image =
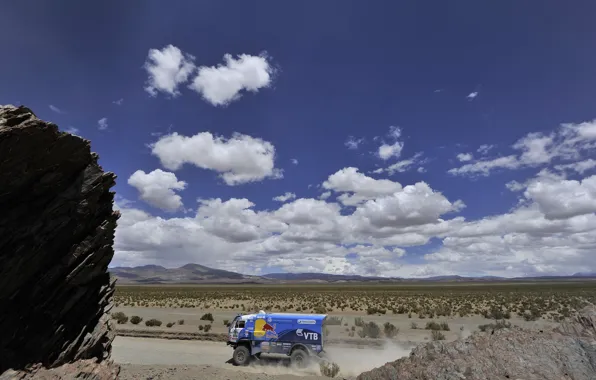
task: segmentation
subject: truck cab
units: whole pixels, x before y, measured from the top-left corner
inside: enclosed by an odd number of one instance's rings
[[[323,326],[327,316],[323,314],[267,313],[262,310],[255,314],[241,315],[236,316],[228,326],[228,335],[227,344],[234,349],[233,362],[237,365],[247,365],[253,357],[259,358],[261,354],[273,354],[289,356],[293,366],[300,367],[306,366],[309,361],[320,356],[324,351],[324,330]]]

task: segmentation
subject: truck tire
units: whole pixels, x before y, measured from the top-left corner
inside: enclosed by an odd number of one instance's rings
[[[233,353],[233,363],[238,366],[245,366],[249,364],[251,355],[249,348],[243,345],[241,345],[236,347]]]
[[[308,366],[309,362],[309,355],[304,349],[298,348],[294,350],[293,350],[290,356],[291,365],[297,368],[305,368]]]

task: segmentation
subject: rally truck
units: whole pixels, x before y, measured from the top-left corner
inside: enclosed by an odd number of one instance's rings
[[[237,315],[229,325],[227,344],[234,349],[232,360],[235,365],[243,366],[248,364],[252,358],[260,358],[261,353],[270,354],[279,354],[289,356],[292,365],[301,368],[306,367],[311,360],[320,358],[324,352],[324,329],[323,324],[328,315],[320,314],[274,313],[267,313],[260,310],[257,314]]]

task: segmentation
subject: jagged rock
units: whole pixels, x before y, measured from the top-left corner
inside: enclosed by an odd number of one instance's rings
[[[32,367],[25,370],[8,370],[0,375],[0,380],[23,380],[27,379],[46,380],[76,379],[85,380],[107,380],[116,379],[119,374],[119,367],[107,361],[98,362],[92,358],[87,360],[82,360],[67,364],[57,367],[48,369],[38,365]]]
[[[114,233],[119,213],[112,210],[114,194],[109,190],[115,183],[115,174],[104,172],[97,162],[98,156],[90,151],[90,141],[59,131],[56,125],[39,120],[27,107],[0,106],[0,324],[3,330],[0,336],[0,374],[9,369],[20,370],[30,365],[40,365],[46,368],[54,368],[83,359],[95,359],[102,368],[118,369],[109,361],[112,340],[116,337],[108,313],[112,305],[114,282],[106,270],[113,256]]]
[[[416,347],[409,356],[364,373],[358,376],[357,380],[492,380],[500,379],[547,380],[596,380],[596,341],[589,329],[594,327],[594,309],[586,309],[583,317],[579,317],[573,324],[576,328],[568,329],[564,328],[550,331],[532,331],[516,328],[497,330],[481,333],[476,333],[466,339],[448,343],[440,341],[427,343]],[[584,318],[591,313],[592,317]]]

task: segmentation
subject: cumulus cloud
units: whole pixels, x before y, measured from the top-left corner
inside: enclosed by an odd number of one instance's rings
[[[460,153],[455,157],[461,162],[465,162],[470,161],[473,159],[473,155],[470,153]]]
[[[160,92],[164,93],[173,97],[180,95],[178,87],[187,81],[196,68],[193,62],[195,58],[188,54],[184,53],[177,47],[170,44],[162,49],[150,49],[145,63],[143,67],[146,71],[148,75],[148,79],[146,83],[145,89],[151,96],[155,96]]]
[[[548,164],[555,160],[568,161],[581,159],[581,155],[596,148],[596,120],[577,124],[563,124],[556,130],[548,134],[542,133],[530,133],[520,139],[511,146],[519,153],[502,156],[491,159],[481,160],[455,168],[450,169],[449,173],[455,175],[481,175],[486,176],[496,169],[517,169],[525,167],[536,167]]]
[[[112,102],[112,103],[119,106],[123,104],[124,99],[122,98],[119,99]]]
[[[576,180],[539,180],[531,182],[524,193],[525,197],[535,203],[546,219],[568,219],[575,216],[588,214],[596,212],[596,176],[591,176],[580,181]]]
[[[507,213],[468,221],[454,214],[465,206],[462,201],[449,199],[423,182],[402,186],[390,181],[379,183],[354,169],[347,168],[330,175],[327,181],[328,192],[363,194],[370,198],[354,206],[353,212],[347,214],[338,203],[306,198],[292,200],[273,210],[257,211],[254,203],[246,199],[214,199],[202,200],[195,216],[179,218],[159,218],[128,205],[120,208],[123,214],[116,235],[116,263],[134,265],[153,263],[176,265],[199,261],[205,265],[254,274],[272,267],[292,272],[311,271],[332,273],[411,277],[452,274],[512,276],[562,274],[594,270],[593,253],[596,248],[595,176],[574,180],[562,179],[552,172],[544,171],[520,185],[524,201]],[[442,245],[413,264],[408,262],[405,248],[427,244],[432,238],[442,240]]]
[[[377,153],[379,158],[383,160],[388,160],[389,158],[396,157],[396,158],[400,156],[404,146],[404,143],[398,140],[401,136],[402,131],[400,127],[390,126],[389,137],[395,141],[391,144],[383,143],[378,149]]]
[[[105,117],[98,120],[98,129],[100,130],[104,130],[108,128],[108,126],[107,117],[106,119]]]
[[[290,192],[286,192],[285,194],[278,196],[274,197],[273,200],[280,202],[285,202],[289,200],[297,198],[295,194]]]
[[[283,194],[284,203],[268,210],[245,198],[201,199],[195,215],[166,218],[153,215],[119,199],[116,206],[122,213],[116,234],[115,265],[140,265],[145,264],[180,265],[195,261],[214,267],[246,273],[262,273],[271,268],[293,272],[314,272],[407,277],[418,277],[453,274],[467,275],[520,276],[565,274],[596,271],[593,255],[596,250],[596,175],[592,175],[593,159],[583,157],[596,148],[596,123],[565,124],[552,133],[528,134],[513,144],[514,154],[476,160],[465,165],[478,165],[487,173],[498,168],[538,168],[539,172],[529,178],[519,177],[506,185],[519,199],[509,211],[469,220],[458,214],[465,206],[463,201],[446,195],[426,182],[403,184],[384,178],[378,179],[368,176],[355,167],[347,167],[330,174],[320,185],[322,193],[317,198],[294,198],[293,193]],[[275,177],[274,150],[267,142],[238,134],[230,139],[200,133],[190,138],[173,134],[164,137],[151,146],[164,166],[177,169],[186,163],[231,175],[230,183],[238,183],[239,179]],[[162,200],[181,190],[175,177],[157,189],[168,194],[157,197]],[[427,255],[412,257],[409,247],[421,247]],[[271,157],[261,162],[263,152],[271,152]],[[141,173],[139,177],[145,180],[150,174]],[[243,166],[236,167],[236,156]]]
[[[292,164],[297,165],[298,165],[299,162],[298,159],[294,158],[292,158],[291,161]]]
[[[244,90],[256,93],[261,89],[269,86],[272,79],[273,69],[268,60],[266,55],[255,56],[244,54],[235,59],[229,54],[224,55],[224,64],[217,66],[202,66],[198,68],[198,73],[189,86],[193,90],[200,94],[206,101],[215,106],[224,106],[241,97],[241,91]]]
[[[144,201],[153,206],[166,211],[172,212],[181,209],[183,205],[180,195],[176,194],[176,191],[184,190],[187,186],[187,182],[179,181],[174,173],[164,171],[157,169],[147,174],[143,170],[138,170],[131,175],[128,180],[128,184],[136,188],[139,192],[139,197]]]
[[[319,194],[319,199],[324,200],[328,199],[331,195],[331,191],[327,191],[323,192],[320,196]]]
[[[236,133],[229,139],[219,136],[215,136],[209,132],[202,132],[190,137],[181,135],[174,133],[163,136],[156,142],[150,145],[153,155],[157,156],[164,167],[169,170],[175,171],[179,169],[185,164],[191,164],[200,168],[217,171],[226,184],[233,185],[258,181],[268,178],[282,178],[282,170],[275,168],[275,148],[271,143],[258,138]]]
[[[353,206],[363,202],[369,199],[373,199],[379,196],[392,194],[402,189],[401,184],[387,179],[375,179],[367,176],[354,167],[346,167],[329,176],[327,180],[323,182],[322,187],[327,190],[331,190],[338,193],[342,193],[338,199],[345,205]]]

